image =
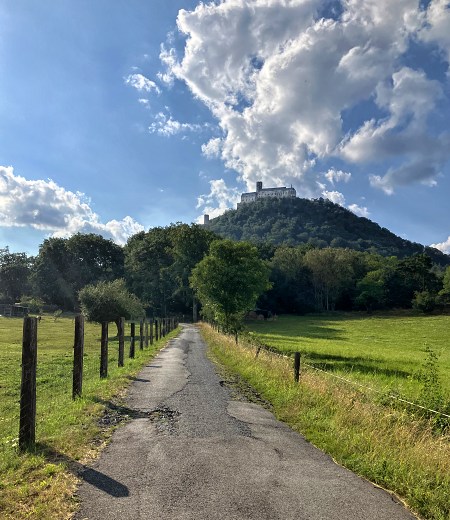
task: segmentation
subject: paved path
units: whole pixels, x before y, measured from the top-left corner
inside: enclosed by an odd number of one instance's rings
[[[126,519],[201,520],[205,519],[312,520],[408,520],[415,518],[388,494],[337,465],[330,458],[273,417],[266,409],[254,404],[233,400],[227,388],[221,385],[212,365],[205,357],[205,347],[195,326],[185,326],[181,334],[144,369],[130,388],[127,405],[132,411],[133,419],[116,430],[111,443],[94,466],[85,472],[79,494],[82,504],[77,519],[102,520]]]

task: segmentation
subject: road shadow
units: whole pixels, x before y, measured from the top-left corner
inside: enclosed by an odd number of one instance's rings
[[[94,402],[102,404],[105,408],[103,417],[100,419],[100,423],[106,424],[105,418],[109,418],[108,424],[116,424],[122,421],[130,419],[136,419],[149,418],[149,414],[147,411],[143,411],[136,409],[131,408],[123,404],[118,404],[108,400],[104,400],[99,398],[94,398]],[[146,379],[141,381],[147,381]]]
[[[55,464],[64,464],[69,471],[85,482],[110,495],[117,498],[130,496],[129,488],[118,481],[99,471],[93,468],[81,463],[54,449],[50,446],[44,443],[37,443],[36,448],[37,452],[45,456],[46,460]]]

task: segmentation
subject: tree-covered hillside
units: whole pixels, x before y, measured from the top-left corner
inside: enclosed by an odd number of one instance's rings
[[[426,252],[436,264],[450,265],[450,256],[444,254],[438,250],[405,240],[366,218],[357,216],[345,208],[326,199],[313,200],[296,198],[294,199],[267,199],[240,205],[237,210],[230,210],[209,222],[208,229],[223,237],[254,242],[264,242],[276,245],[283,244],[293,246],[301,244],[310,244],[317,247],[345,247],[361,251],[376,252],[384,256],[394,255],[400,258],[418,253]]]

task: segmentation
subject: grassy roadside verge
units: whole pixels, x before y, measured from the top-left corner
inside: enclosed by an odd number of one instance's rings
[[[174,331],[151,347],[139,350],[139,341],[136,346],[136,358],[129,359],[127,353],[124,368],[117,367],[117,356],[118,344],[114,337],[115,329],[111,326],[109,348],[109,367],[107,379],[99,380],[100,326],[93,324],[85,324],[85,353],[83,387],[83,397],[73,402],[71,398],[73,351],[73,324],[71,319],[42,320],[38,332],[37,419],[36,437],[37,443],[34,453],[19,454],[17,450],[18,410],[18,399],[20,388],[20,339],[21,319],[14,323],[0,317],[1,346],[0,351],[0,519],[5,520],[62,520],[70,518],[78,506],[74,494],[78,480],[78,473],[86,463],[96,457],[109,438],[115,425],[127,418],[127,409],[120,406],[126,389],[140,369],[179,331]]]
[[[256,360],[254,351],[242,345],[236,346],[233,340],[218,334],[206,325],[201,325],[202,334],[209,346],[211,355],[215,361],[253,386],[261,397],[272,404],[275,415],[318,447],[328,453],[339,463],[379,485],[394,492],[403,499],[411,510],[429,520],[450,520],[450,437],[433,434],[432,428],[424,422],[413,420],[407,413],[381,406],[359,391],[348,387],[338,381],[331,381],[323,375],[305,370],[300,386],[293,382],[292,368],[289,361],[262,351]]]

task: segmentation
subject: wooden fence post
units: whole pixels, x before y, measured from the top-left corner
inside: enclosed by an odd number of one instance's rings
[[[146,318],[145,321],[145,347],[148,347],[149,345],[149,324]]]
[[[294,376],[295,382],[299,382],[300,374],[300,352],[295,352],[294,357]]]
[[[108,374],[108,322],[102,322],[101,343],[100,366],[100,378],[106,378]]]
[[[75,318],[74,347],[73,379],[73,385],[72,398],[75,399],[82,396],[83,365],[84,345],[84,316],[78,314]]]
[[[141,318],[139,325],[139,346],[140,350],[143,350],[144,346],[144,323],[142,319]]]
[[[130,347],[129,356],[130,358],[134,358],[135,356],[135,323],[133,322],[131,323],[130,342]]]
[[[36,379],[37,357],[37,318],[25,317],[23,324],[22,363],[22,375],[21,388],[20,411],[19,438],[19,449],[23,451],[34,447],[35,443],[36,411]]]
[[[159,319],[159,338],[161,339],[163,337],[162,332],[162,327],[163,319]]]
[[[155,319],[155,341],[158,341],[159,337],[159,320],[157,319]]]
[[[153,337],[154,325],[154,321],[152,317],[150,320],[149,328],[150,326],[150,345],[153,345]]]
[[[124,345],[125,341],[124,337],[125,333],[125,319],[126,318],[122,317],[119,320],[119,330],[118,339],[119,343],[118,350],[118,366],[123,368],[124,364]]]

